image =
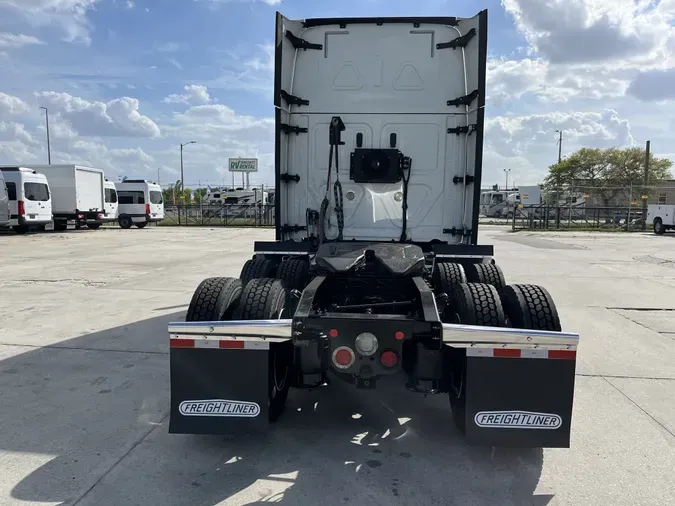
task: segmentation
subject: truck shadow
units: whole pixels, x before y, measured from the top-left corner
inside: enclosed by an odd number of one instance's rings
[[[20,482],[9,486],[14,500],[85,505],[152,504],[323,504],[393,505],[454,504],[546,505],[552,496],[534,494],[542,470],[542,450],[510,450],[468,447],[452,423],[446,395],[425,398],[407,391],[397,382],[382,383],[375,391],[358,391],[336,380],[327,388],[314,391],[292,391],[284,416],[265,437],[168,435],[169,384],[166,323],[183,319],[182,311],[64,341],[53,347],[35,349],[0,361],[0,380],[3,408],[0,412],[0,450],[5,468]]]

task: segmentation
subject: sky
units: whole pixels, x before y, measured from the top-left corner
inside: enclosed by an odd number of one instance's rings
[[[654,154],[675,159],[675,0],[342,0],[0,0],[0,164],[47,163],[44,106],[49,109],[52,163],[82,163],[103,168],[110,180],[125,176],[175,182],[180,176],[180,143],[196,141],[184,149],[185,184],[190,187],[229,184],[228,157],[259,157],[259,173],[251,175],[251,184],[273,184],[274,123],[273,92],[275,11],[293,19],[342,16],[419,16],[436,15],[471,17],[487,7],[489,15],[488,68],[483,184],[505,183],[505,169],[509,169],[510,184],[537,184],[558,157],[557,128],[564,131],[563,156],[583,147],[629,147],[650,140]]]

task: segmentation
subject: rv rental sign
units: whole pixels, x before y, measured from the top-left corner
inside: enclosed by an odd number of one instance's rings
[[[229,172],[258,172],[258,158],[229,158]]]

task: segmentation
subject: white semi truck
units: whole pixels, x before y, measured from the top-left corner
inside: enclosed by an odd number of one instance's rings
[[[469,444],[529,447],[568,447],[570,443],[578,334],[563,332],[556,305],[545,288],[534,284],[508,284],[495,259],[492,245],[478,244],[479,200],[482,168],[487,46],[487,10],[473,17],[345,18],[290,20],[277,13],[274,102],[276,109],[276,240],[258,242],[238,278],[218,276],[205,279],[193,294],[185,321],[169,323],[171,403],[170,433],[219,434],[264,431],[281,416],[290,389],[314,389],[340,380],[362,389],[374,389],[384,380],[400,381],[401,395],[445,395],[449,400],[448,422],[452,418]],[[447,422],[439,417],[437,429],[445,432]]]

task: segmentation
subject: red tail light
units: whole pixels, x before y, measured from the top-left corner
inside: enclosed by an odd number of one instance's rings
[[[398,361],[398,355],[393,351],[387,350],[382,353],[380,360],[383,366],[388,368],[392,368],[397,365]]]
[[[20,200],[18,202],[18,215],[20,216],[24,216],[25,214],[25,210],[24,201]]]
[[[98,215],[97,213],[97,218],[98,220],[102,220],[104,217],[105,216],[101,213],[99,213]]]
[[[145,213],[149,215],[150,214],[151,214],[150,208],[150,204],[148,203],[146,203],[145,208]]]
[[[345,346],[336,348],[332,355],[333,361],[336,366],[340,369],[347,369],[352,366],[355,360],[355,355],[353,351],[349,348]]]

